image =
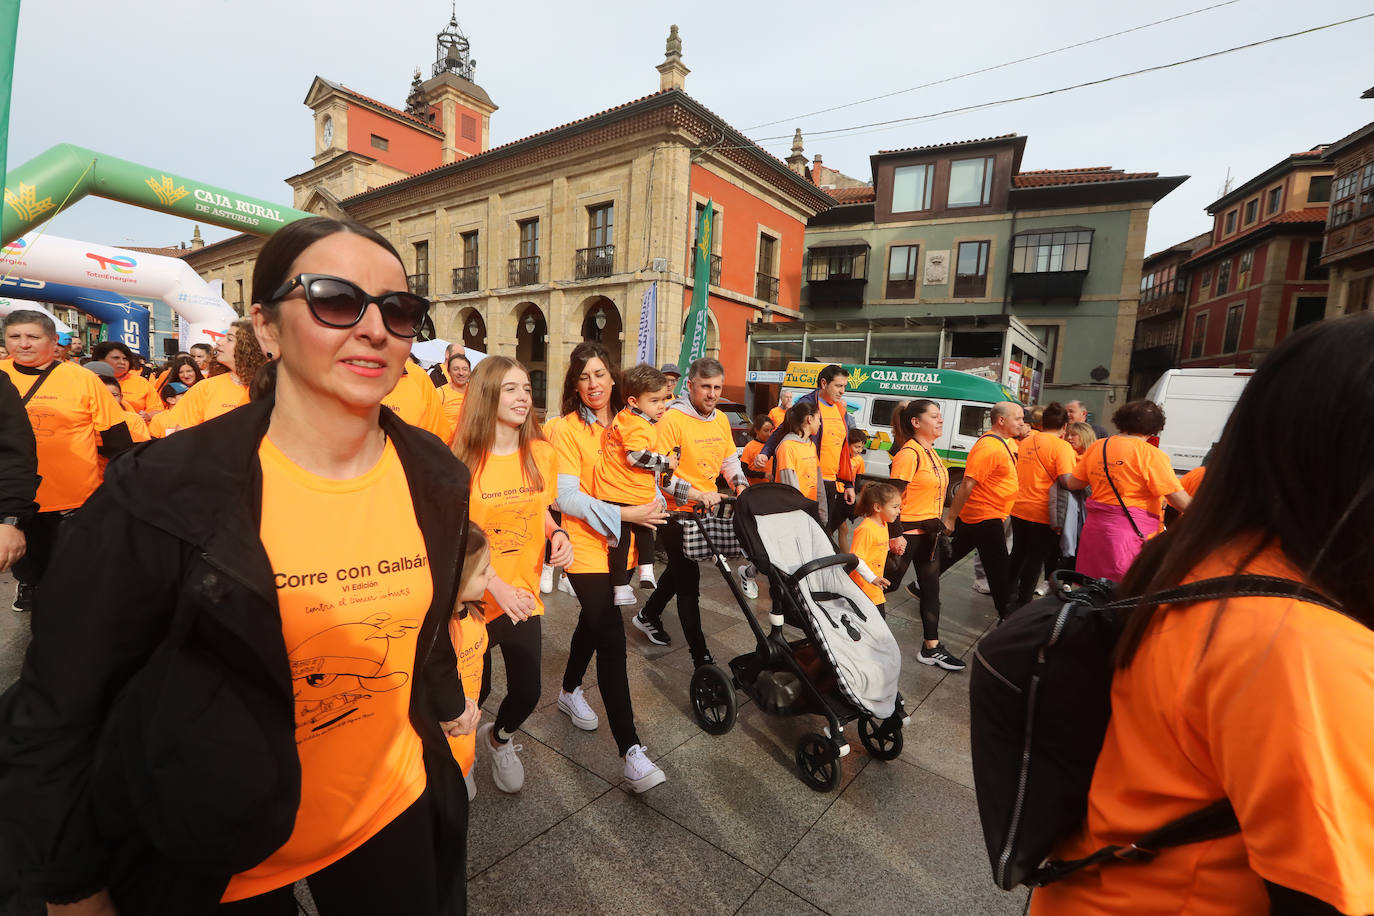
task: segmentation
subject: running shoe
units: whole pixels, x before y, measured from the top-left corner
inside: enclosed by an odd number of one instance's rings
[[[1035,588],[1035,594],[1038,596],[1044,596],[1048,594],[1051,587],[1049,581],[1043,581]]]
[[[666,780],[666,776],[660,768],[648,758],[646,747],[637,743],[629,749],[625,755],[624,774],[632,789],[637,795],[661,784]]]
[[[12,604],[12,609],[16,612],[30,612],[32,609],[34,586],[22,583],[19,583]]]
[[[662,646],[668,646],[671,642],[671,636],[662,626],[660,620],[647,618],[642,610],[632,618],[632,624],[643,633],[644,633],[651,643]]]
[[[975,580],[971,587],[973,591],[980,594],[987,595],[991,594],[990,586],[985,579],[975,579]]]
[[[916,659],[919,663],[929,666],[936,666],[951,671],[960,671],[966,669],[966,664],[951,653],[941,644],[931,648],[923,647],[919,652]]]
[[[639,583],[639,588],[651,590],[655,589],[657,585],[654,567],[652,564],[645,564],[638,567]]]
[[[491,737],[495,723],[488,723],[479,727],[477,738],[479,746],[486,748],[490,753],[493,780],[498,789],[509,794],[517,793],[522,789],[524,781],[524,767],[517,754],[524,747],[510,740],[493,748]]]
[[[540,592],[544,594],[549,594],[553,591],[554,583],[555,568],[545,564],[542,568],[540,578]]]
[[[576,597],[575,592],[566,573],[558,579],[557,590],[571,596]]]
[[[636,604],[637,602],[632,586],[627,584],[614,586],[614,596],[613,601],[616,606],[631,606]]]
[[[581,730],[590,731],[597,729],[599,722],[598,716],[586,701],[582,688],[578,686],[572,693],[560,691],[557,701],[558,709],[569,717],[574,725]]]
[[[744,565],[739,568],[738,572],[742,589],[746,597],[752,600],[758,597],[759,592],[755,575],[752,575],[748,572],[752,567],[748,565]]]
[[[699,657],[694,658],[694,668],[698,668],[709,665],[714,665],[715,661],[709,652]]]

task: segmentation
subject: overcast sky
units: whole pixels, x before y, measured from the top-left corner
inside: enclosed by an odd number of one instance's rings
[[[650,4],[620,0],[583,5],[529,0],[524,3],[460,4],[457,13],[478,62],[476,80],[501,108],[492,117],[492,144],[507,142],[656,91],[669,23],[681,26],[688,93],[779,156],[786,156],[794,126],[808,133],[903,118],[1047,90],[1185,58],[1368,13],[1368,0],[1332,0],[1318,4],[1240,0],[1180,20],[992,72],[824,114],[808,113],[998,64],[1221,2],[1217,0],[1165,0],[1150,4],[1111,4],[1096,0],[936,4],[879,1],[852,7],[839,2]],[[428,73],[435,56],[434,36],[449,20],[448,0],[207,0],[174,4],[164,0],[22,0],[9,140],[10,169],[62,141],[289,205],[292,192],[282,179],[310,168],[314,127],[302,99],[316,74],[397,106],[402,106],[415,67]],[[1242,182],[1294,152],[1331,142],[1374,119],[1374,102],[1358,98],[1374,81],[1368,61],[1374,19],[1167,70],[1039,99],[887,128],[808,138],[805,151],[850,174],[868,180],[871,152],[1014,132],[1029,136],[1023,169],[1099,166],[1193,176],[1152,211],[1147,248],[1155,251],[1209,228],[1204,207],[1219,196],[1228,172]],[[191,238],[192,225],[178,218],[89,198],[53,219],[49,230],[61,236],[120,245],[162,246]],[[207,241],[233,232],[203,225]]]

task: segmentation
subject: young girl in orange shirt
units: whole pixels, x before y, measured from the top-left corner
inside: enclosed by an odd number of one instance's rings
[[[818,408],[814,401],[799,401],[790,408],[784,418],[785,436],[779,444],[774,457],[777,481],[795,487],[808,498],[816,501],[818,493],[819,467],[816,447],[812,438],[820,428],[821,420]],[[824,526],[826,508],[824,504],[819,504],[820,520]]]
[[[889,547],[888,526],[897,520],[901,507],[901,493],[894,485],[876,482],[865,485],[856,502],[856,515],[861,519],[855,527],[849,551],[860,559],[860,565],[849,574],[851,578],[876,606],[882,617],[886,618],[884,590],[891,584],[883,574]]]
[[[476,788],[473,770],[475,759],[475,731],[481,714],[474,699],[480,694],[488,636],[482,599],[496,573],[492,567],[488,537],[479,526],[469,523],[460,584],[455,608],[449,624],[449,631],[458,661],[458,669],[466,698],[476,712],[461,723],[466,730],[457,735],[454,728],[449,731],[450,747],[463,772],[469,800],[475,798]]]

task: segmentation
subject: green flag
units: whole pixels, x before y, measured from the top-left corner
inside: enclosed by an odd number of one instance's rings
[[[685,325],[679,363],[683,375],[678,384],[676,393],[680,394],[686,381],[690,364],[706,355],[709,320],[707,312],[708,290],[711,273],[711,255],[713,248],[712,228],[713,224],[713,202],[708,200],[698,219],[697,232],[694,250],[694,285],[692,302]]]
[[[11,104],[11,97],[20,0],[0,0],[0,176],[6,176],[8,128]]]

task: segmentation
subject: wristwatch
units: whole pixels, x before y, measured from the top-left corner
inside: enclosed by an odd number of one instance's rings
[[[8,525],[16,527],[20,526],[20,519],[16,516],[6,516],[0,519],[0,525]]]

